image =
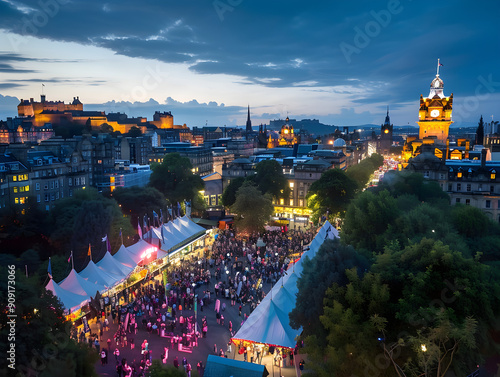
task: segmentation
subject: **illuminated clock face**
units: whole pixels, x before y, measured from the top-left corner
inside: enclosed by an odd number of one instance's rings
[[[388,134],[386,133],[389,133],[389,131],[390,130],[386,129],[385,128],[384,133]]]
[[[440,111],[438,110],[432,110],[430,113],[431,117],[438,117],[440,115]]]

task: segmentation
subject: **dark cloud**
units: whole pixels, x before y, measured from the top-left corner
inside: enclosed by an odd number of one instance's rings
[[[385,102],[392,105],[418,100],[419,93],[426,94],[435,72],[437,57],[444,63],[441,76],[445,82],[445,92],[471,96],[483,78],[491,74],[498,76],[498,68],[500,36],[491,26],[500,10],[499,2],[477,3],[473,7],[460,1],[454,4],[403,0],[399,2],[374,2],[366,0],[342,2],[265,1],[261,0],[234,2],[235,6],[224,0],[217,2],[201,0],[180,1],[148,0],[140,2],[130,0],[102,2],[95,0],[53,0],[57,7],[51,10],[44,9],[38,0],[0,2],[0,27],[18,34],[104,47],[126,56],[189,64],[191,71],[202,74],[227,74],[235,76],[235,82],[251,85],[256,84],[268,87],[335,87],[335,93],[345,92],[354,103],[365,104]],[[0,71],[13,73],[11,62],[26,59],[16,54],[0,55]],[[216,7],[222,3],[228,6]]]
[[[24,86],[24,85],[16,83],[6,82],[8,83],[0,83],[0,89],[10,89]]]

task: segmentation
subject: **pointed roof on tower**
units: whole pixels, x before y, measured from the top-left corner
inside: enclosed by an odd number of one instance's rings
[[[390,125],[389,109],[389,106],[387,106],[387,112],[385,120],[384,125]]]
[[[248,104],[248,111],[246,125],[246,131],[247,133],[252,132],[252,126],[250,118],[250,109]]]

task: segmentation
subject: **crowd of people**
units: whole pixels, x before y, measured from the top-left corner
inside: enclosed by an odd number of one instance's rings
[[[118,326],[112,342],[110,337],[106,340],[107,348],[99,349],[100,345],[93,344],[100,352],[102,365],[108,364],[108,353],[113,352],[117,373],[121,377],[144,376],[152,363],[153,355],[146,339],[137,350],[137,357],[130,363],[124,358],[120,358],[120,349],[128,348],[135,350],[135,339],[138,335],[138,328],[146,331],[150,335],[165,338],[165,345],[161,353],[155,356],[161,359],[164,364],[168,363],[169,346],[196,347],[199,338],[207,338],[209,331],[207,316],[215,315],[218,325],[226,328],[231,337],[247,318],[247,314],[241,311],[248,304],[251,312],[265,296],[263,285],[270,286],[283,276],[289,263],[300,257],[304,246],[312,240],[315,234],[314,230],[300,231],[275,231],[236,236],[232,229],[218,232],[214,243],[198,258],[193,258],[167,270],[167,282],[165,286],[161,280],[150,279],[131,291],[129,304],[110,313],[114,323]],[[227,305],[236,306],[242,322],[235,325],[223,317]],[[183,367],[189,377],[192,367],[185,357],[180,361],[176,356],[171,363],[177,368]],[[103,341],[103,331],[109,329],[105,312],[98,321],[100,340]],[[225,350],[214,345],[215,355],[226,356],[231,350],[230,342]],[[200,312],[206,311],[197,324],[192,313],[195,308],[195,300]],[[200,360],[196,365],[200,376],[203,372],[204,364]],[[255,350],[255,361],[262,356]]]

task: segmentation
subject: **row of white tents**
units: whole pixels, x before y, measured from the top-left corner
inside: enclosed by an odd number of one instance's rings
[[[151,228],[136,244],[126,247],[122,244],[118,251],[112,256],[108,251],[101,260],[96,263],[90,260],[86,267],[78,273],[73,268],[67,277],[57,284],[51,277],[45,288],[60,299],[65,309],[71,312],[77,310],[87,303],[98,292],[102,294],[125,280],[138,265],[145,261],[147,256],[156,253],[156,257],[150,261],[171,256],[184,247],[190,240],[195,239],[205,233],[205,229],[194,223],[189,217],[185,216],[174,220],[155,228]],[[149,239],[152,243],[147,242],[143,239]],[[156,234],[160,236],[155,238]]]
[[[289,314],[295,307],[298,290],[297,285],[297,281],[301,274],[303,269],[302,264],[306,257],[313,258],[324,241],[328,238],[332,239],[338,236],[338,231],[327,221],[326,221],[299,260],[291,266],[283,277],[279,279],[270,291],[250,315],[239,330],[231,340],[237,341],[241,340],[263,344],[290,348],[294,348],[296,344],[296,338],[302,331],[302,329],[294,329],[290,326]]]

